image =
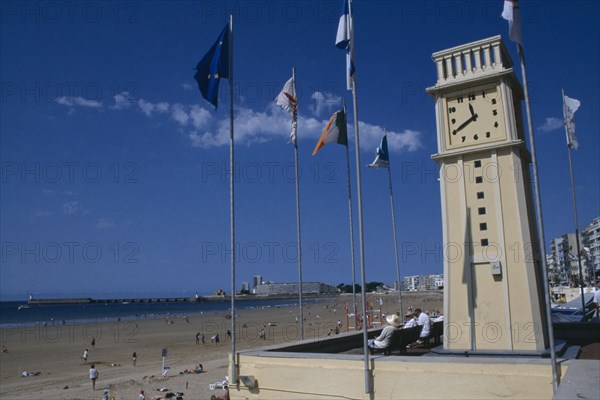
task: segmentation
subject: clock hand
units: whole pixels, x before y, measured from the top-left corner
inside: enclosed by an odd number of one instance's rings
[[[466,127],[467,126],[472,122],[476,120],[477,116],[477,114],[474,115],[464,122],[453,131],[453,134],[455,134]]]
[[[467,105],[469,106],[469,111],[470,109],[471,116],[475,116],[475,114],[473,106],[471,104]]]

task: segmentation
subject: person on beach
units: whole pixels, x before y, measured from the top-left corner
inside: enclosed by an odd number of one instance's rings
[[[139,400],[146,400],[145,393],[144,395],[144,390],[141,390],[139,396]]]
[[[195,337],[195,342],[197,346],[200,342],[200,332],[198,332]]]
[[[212,395],[210,399],[213,400],[230,400],[229,393],[229,388],[224,389],[226,390],[223,396],[219,397]]]
[[[92,364],[90,369],[89,372],[89,376],[92,383],[92,387],[94,391],[95,389],[96,380],[98,379],[99,374],[95,367],[96,366]]]
[[[87,362],[88,356],[89,355],[88,353],[88,349],[85,349],[82,356],[84,366]]]
[[[96,343],[95,337],[92,337],[91,344],[92,347],[95,347],[95,341]]]
[[[5,345],[2,345],[2,353],[8,353],[8,349],[7,348]]]
[[[367,343],[371,349],[385,349],[390,346],[391,342],[392,336],[396,328],[400,326],[400,320],[396,314],[386,316],[385,318],[388,324],[383,329],[378,337],[374,339],[369,339]]]
[[[136,352],[133,352],[132,357],[132,362],[133,366],[136,366],[137,356]]]

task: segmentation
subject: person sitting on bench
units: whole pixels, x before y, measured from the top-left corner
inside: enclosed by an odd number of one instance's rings
[[[413,312],[409,311],[405,313],[405,322],[403,328],[406,329],[411,328],[417,326],[417,321],[414,316]]]
[[[386,316],[386,319],[388,325],[384,327],[380,334],[377,338],[368,340],[368,346],[372,349],[377,349],[384,350],[390,346],[393,334],[396,328],[400,326],[400,318],[395,314]]]
[[[418,343],[422,343],[422,339],[425,339],[429,337],[431,329],[431,321],[430,317],[419,308],[418,308],[416,309],[415,310],[415,315],[417,319],[417,324],[421,326],[422,326],[420,337],[421,338],[418,342]]]

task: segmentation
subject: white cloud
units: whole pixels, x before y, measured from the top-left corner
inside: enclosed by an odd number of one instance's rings
[[[55,99],[55,101],[59,104],[71,107],[77,106],[95,108],[101,108],[103,103],[93,100],[89,100],[82,97],[67,97],[63,96]]]
[[[207,110],[200,107],[201,106],[193,105],[189,113],[191,120],[193,126],[198,129],[205,127],[212,119],[212,113]]]
[[[96,228],[99,229],[104,229],[117,227],[114,221],[112,219],[100,218],[96,223]]]
[[[194,86],[191,84],[187,83],[183,83],[182,86],[185,91],[190,91],[192,90]]]
[[[390,152],[400,152],[405,150],[410,152],[418,150],[422,145],[420,132],[408,129],[401,132],[387,131],[388,141],[388,147]],[[363,151],[371,152],[374,154],[376,148],[380,143],[385,131],[383,127],[376,125],[369,124],[364,122],[359,122],[359,131],[361,147]],[[354,128],[351,124],[348,128],[350,137],[354,137],[352,133]]]
[[[125,91],[114,96],[115,105],[110,108],[112,108],[117,110],[129,108],[131,105],[136,103],[135,99],[131,96],[129,92]]]
[[[138,100],[138,105],[141,111],[146,115],[150,117],[155,112],[159,113],[163,113],[168,112],[170,108],[169,103],[166,102],[154,103],[149,102],[143,99]]]
[[[537,129],[541,132],[550,132],[561,128],[565,125],[564,124],[563,120],[558,118],[553,117],[545,118],[545,122]]]
[[[311,99],[314,100],[314,106],[310,107],[312,112],[317,116],[321,116],[323,111],[327,111],[331,112],[334,108],[338,108],[341,104],[342,98],[339,96],[334,95],[330,93],[324,93],[317,91],[311,95]]]
[[[82,209],[79,202],[77,201],[69,201],[71,202],[67,202],[62,205],[63,211],[64,214],[69,215],[73,215],[79,213]]]
[[[190,141],[193,147],[209,148],[229,145],[229,117],[225,114],[216,115],[213,111],[198,105],[185,105],[178,103],[171,105],[167,102],[153,103],[143,99],[138,99],[137,104],[141,112],[148,117],[168,113],[169,117],[181,126],[181,131]],[[277,138],[289,140],[291,121],[289,113],[270,103],[264,111],[257,111],[240,105],[235,111],[235,139],[237,144],[249,145],[268,142]],[[388,144],[391,151],[415,151],[422,147],[420,131],[406,129],[402,131],[388,131]],[[309,108],[319,118],[324,111],[328,112],[325,117],[329,119],[329,113],[341,105],[341,96],[316,91],[311,96],[315,104]],[[363,151],[373,152],[384,133],[383,127],[360,121],[361,147]],[[327,121],[300,115],[298,123],[298,136],[300,140],[308,139],[316,141]],[[136,102],[127,91],[114,96],[115,104],[111,108],[117,110],[127,109]],[[64,214],[86,213],[76,201],[63,204]],[[60,98],[56,101],[65,105],[81,105],[92,106],[84,99],[78,98],[72,99]],[[350,140],[353,140],[353,128],[350,124],[348,128]]]
[[[78,196],[79,194],[78,192],[70,191],[61,191],[46,189],[42,189],[42,193],[46,195],[59,195],[74,196]]]
[[[183,105],[179,104],[175,104],[172,106],[171,113],[171,118],[173,119],[181,125],[183,126],[187,125],[188,121],[189,121],[189,117]]]

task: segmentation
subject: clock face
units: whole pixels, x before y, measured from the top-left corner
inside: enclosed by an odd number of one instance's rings
[[[498,141],[506,138],[506,133],[504,127],[504,113],[500,94],[495,86],[479,88],[446,98],[446,127],[448,147],[452,148],[475,145]]]

